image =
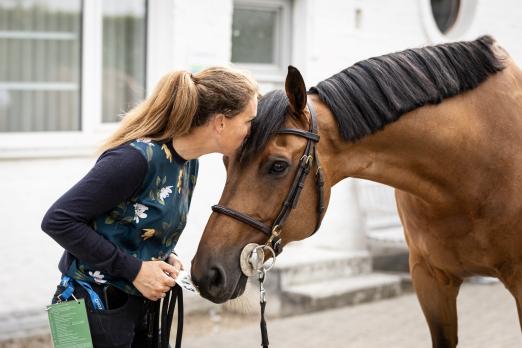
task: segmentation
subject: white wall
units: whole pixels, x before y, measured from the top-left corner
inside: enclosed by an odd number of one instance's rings
[[[63,144],[64,152],[53,152],[57,158],[19,159],[7,159],[0,154],[0,192],[3,198],[0,202],[0,210],[4,212],[2,230],[0,234],[0,254],[4,260],[0,274],[0,327],[2,323],[2,317],[11,312],[32,310],[44,307],[49,301],[59,280],[57,265],[62,249],[40,229],[40,223],[48,207],[62,194],[88,172],[96,160],[94,155],[87,156],[84,154],[94,154],[97,143],[93,140],[90,146],[83,144],[76,156],[72,155],[76,144],[71,137],[73,144]],[[209,0],[194,2],[176,0],[172,10],[172,19],[175,23],[173,32],[163,36],[170,38],[174,44],[175,59],[168,64],[164,61],[158,62],[166,69],[182,68],[196,71],[206,66],[228,64],[230,53],[230,34],[232,7],[232,2],[228,0]],[[201,159],[201,173],[194,196],[188,224],[179,244],[179,253],[189,262],[210,212],[210,205],[218,201],[224,179],[224,172],[220,156],[211,155]],[[32,147],[37,149],[39,144],[36,139]],[[25,157],[32,156],[26,153]]]
[[[17,311],[42,308],[46,301],[53,293],[53,285],[58,283],[57,261],[60,254],[60,248],[40,230],[40,223],[44,213],[51,203],[69,187],[83,176],[90,160],[66,158],[57,160],[22,160],[0,161],[0,190],[2,197],[0,204],[0,209],[3,213],[0,237],[0,254],[3,260],[0,275],[0,316],[7,311]]]
[[[3,262],[0,274],[0,315],[17,310],[43,307],[51,295],[59,277],[56,267],[61,249],[40,230],[39,224],[44,213],[50,204],[87,172],[94,162],[94,157],[68,156],[63,158],[13,159],[0,159],[0,209],[3,224],[0,234],[0,252]],[[309,86],[364,58],[410,47],[420,46],[437,41],[442,37],[433,34],[421,9],[428,0],[391,0],[387,1],[369,0],[294,0],[294,9],[292,62],[301,70]],[[232,0],[211,0],[189,1],[176,0],[172,11],[173,25],[172,39],[174,56],[170,67],[197,70],[208,65],[225,64],[229,61]],[[202,158],[200,175],[194,196],[188,224],[179,242],[177,250],[187,261],[191,259],[210,212],[210,206],[218,201],[224,181],[224,172],[219,155]],[[488,33],[494,35],[518,62],[522,63],[522,8],[517,0],[498,2],[482,0],[477,2],[472,36]],[[351,229],[345,213],[353,208],[343,196],[350,187],[347,183],[343,189],[336,189],[333,198],[337,203],[330,207],[325,223],[319,234],[328,239],[334,233],[356,233],[361,231]],[[356,9],[360,9],[360,27],[356,29],[355,18]],[[359,247],[360,240],[347,238],[348,242]],[[344,220],[347,227],[342,229]]]
[[[331,0],[327,2],[316,0],[295,0],[294,5],[294,43],[293,62],[303,75],[308,87],[363,59],[409,48],[456,40],[472,40],[484,34],[491,35],[522,65],[522,7],[517,0],[498,2],[483,0],[464,0],[464,17],[458,19],[456,26],[462,25],[466,31],[461,35],[450,37],[443,36],[436,27],[428,0],[397,0],[391,1],[369,0]],[[358,249],[364,246],[365,242],[361,227],[362,222],[355,206],[353,197],[346,197],[346,193],[353,191],[353,180],[345,180],[333,188],[330,206],[326,214],[321,228],[316,235],[305,242],[325,247],[341,246],[342,249]],[[356,26],[356,12],[360,13],[359,21]]]

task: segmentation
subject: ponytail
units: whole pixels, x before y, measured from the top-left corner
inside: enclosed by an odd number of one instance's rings
[[[175,71],[167,74],[159,82],[151,95],[146,99],[128,112],[123,118],[118,128],[104,143],[99,149],[100,153],[128,142],[141,138],[149,138],[160,142],[188,134],[192,128],[203,125],[213,114],[220,113],[228,117],[233,117],[242,111],[253,96],[257,95],[257,86],[254,80],[245,74],[228,68],[215,67],[206,69],[194,75],[186,71]]]
[[[171,138],[189,133],[198,107],[198,92],[190,73],[183,71],[179,71],[167,76],[172,76],[172,81],[167,82],[167,87],[160,91],[158,100],[151,107],[150,113],[154,114],[155,105],[160,110],[165,108],[164,101],[168,100],[167,109],[164,113],[167,119],[166,131],[171,131],[164,136]]]

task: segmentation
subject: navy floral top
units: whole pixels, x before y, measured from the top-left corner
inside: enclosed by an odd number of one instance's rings
[[[111,150],[102,155],[91,172],[53,205],[42,222],[42,229],[61,244],[66,250],[60,262],[60,270],[74,279],[100,284],[111,284],[131,294],[141,295],[132,283],[141,266],[141,261],[156,260],[165,260],[173,250],[186,223],[186,219],[198,172],[198,160],[185,161],[174,151],[171,141],[161,143],[146,139],[139,139]],[[67,232],[71,225],[82,225],[72,231]],[[99,207],[109,203],[113,203],[103,211]],[[103,189],[111,194],[104,198]],[[77,233],[80,228],[84,233]]]

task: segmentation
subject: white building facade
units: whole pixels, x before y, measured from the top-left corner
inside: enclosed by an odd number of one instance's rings
[[[265,91],[283,86],[287,64],[297,66],[309,87],[362,59],[403,49],[448,41],[473,39],[484,34],[491,34],[522,65],[522,7],[517,0],[497,2],[489,0],[436,1],[424,0],[196,0],[134,0],[130,1],[102,0],[0,0],[0,185],[3,228],[0,234],[0,254],[3,260],[0,275],[0,332],[15,322],[13,312],[22,317],[41,311],[48,302],[59,279],[57,265],[62,249],[40,230],[41,219],[49,206],[88,171],[95,161],[95,148],[117,125],[118,116],[148,94],[162,75],[173,69],[185,69],[194,72],[212,65],[234,65],[252,72]],[[310,242],[325,246],[357,250],[366,248],[356,200],[346,193],[353,191],[354,181],[347,180],[335,187],[333,199],[320,232]],[[200,173],[187,226],[178,244],[177,251],[189,263],[211,211],[210,206],[218,201],[225,179],[225,173],[219,155],[201,158]]]

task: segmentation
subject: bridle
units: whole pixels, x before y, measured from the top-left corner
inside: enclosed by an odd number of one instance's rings
[[[269,344],[265,317],[266,293],[263,285],[266,272],[273,266],[276,256],[282,252],[282,228],[292,209],[296,208],[299,198],[307,177],[313,167],[315,157],[316,167],[316,185],[318,198],[317,203],[317,221],[312,235],[319,229],[325,208],[323,187],[324,181],[323,171],[320,165],[317,153],[317,145],[320,139],[318,132],[317,116],[311,102],[306,102],[310,115],[310,127],[308,131],[294,128],[283,128],[277,131],[276,134],[289,134],[307,138],[307,143],[292,184],[279,212],[272,225],[270,226],[248,215],[221,205],[211,206],[214,212],[226,215],[246,224],[267,235],[268,239],[264,246],[251,243],[245,246],[241,254],[240,260],[242,272],[248,276],[257,273],[259,282],[261,313],[261,323],[260,321],[262,348],[268,348]],[[272,255],[272,264],[266,268],[263,264],[266,248]]]
[[[316,175],[316,186],[318,195],[317,214],[317,222],[313,234],[319,229],[321,223],[324,210],[324,194],[323,189],[324,181],[323,172],[317,154],[317,145],[319,141],[317,118],[315,111],[311,103],[307,101],[307,105],[310,115],[310,127],[308,131],[294,128],[283,128],[277,131],[276,134],[289,134],[307,138],[307,143],[293,182],[279,213],[271,226],[270,226],[248,215],[221,205],[215,205],[211,207],[214,212],[226,215],[244,223],[258,230],[268,236],[268,240],[265,245],[271,247],[277,256],[282,250],[282,239],[281,235],[283,226],[290,213],[297,205],[300,194],[305,184],[305,181],[313,166],[314,158],[317,166]]]

